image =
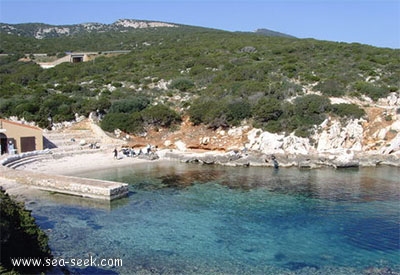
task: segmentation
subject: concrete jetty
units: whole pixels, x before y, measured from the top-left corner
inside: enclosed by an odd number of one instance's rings
[[[38,188],[39,189],[47,191],[84,197],[101,200],[105,200],[109,201],[127,196],[129,191],[128,184],[110,181],[82,178],[70,176],[57,175],[32,172],[30,171],[16,170],[0,165],[0,177]]]

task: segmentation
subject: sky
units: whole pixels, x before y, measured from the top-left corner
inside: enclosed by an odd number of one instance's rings
[[[93,22],[109,24],[121,19],[151,20],[211,28],[230,31],[253,31],[263,28],[288,34],[300,38],[314,38],[320,40],[325,40],[351,43],[355,42],[379,47],[400,48],[400,0],[252,0],[149,0],[4,0],[0,0],[0,22],[13,24],[22,23],[45,23],[55,25],[66,25]]]

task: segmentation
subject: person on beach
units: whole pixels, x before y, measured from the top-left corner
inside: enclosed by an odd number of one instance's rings
[[[8,152],[10,155],[14,155],[15,153],[14,145],[12,141],[10,139],[8,146]]]
[[[146,148],[146,153],[148,156],[151,152],[151,146],[149,143]]]
[[[131,149],[131,157],[137,156],[136,155],[136,153],[134,149],[134,146],[132,146]]]
[[[113,152],[114,154],[114,159],[117,159],[118,157],[118,152],[116,147]]]
[[[277,160],[276,159],[275,155],[272,155],[271,158],[273,162],[274,166],[275,169],[279,169],[279,164]]]

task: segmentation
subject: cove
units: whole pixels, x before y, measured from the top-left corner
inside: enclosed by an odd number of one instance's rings
[[[111,207],[103,208],[96,205],[67,203],[69,197],[54,194],[52,199],[34,198],[27,205],[41,228],[48,233],[53,254],[58,258],[86,258],[92,256],[100,259],[119,258],[123,259],[123,266],[105,267],[69,267],[70,271],[82,274],[313,274],[359,274],[374,270],[400,272],[400,187],[398,182],[399,168],[381,167],[339,170],[329,169],[303,170],[292,168],[276,170],[272,168],[250,167],[230,167],[207,165],[186,164],[175,162],[139,163],[128,167],[86,172],[77,176],[124,182],[129,184],[130,196],[111,203]],[[58,201],[57,196],[64,198]]]

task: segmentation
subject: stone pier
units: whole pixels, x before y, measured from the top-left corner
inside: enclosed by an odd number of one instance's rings
[[[13,180],[19,183],[35,187],[42,190],[53,192],[102,200],[107,200],[109,201],[127,196],[129,191],[128,184],[116,182],[67,176],[59,175],[53,175],[20,170],[15,170],[4,166],[0,166],[0,177]]]

